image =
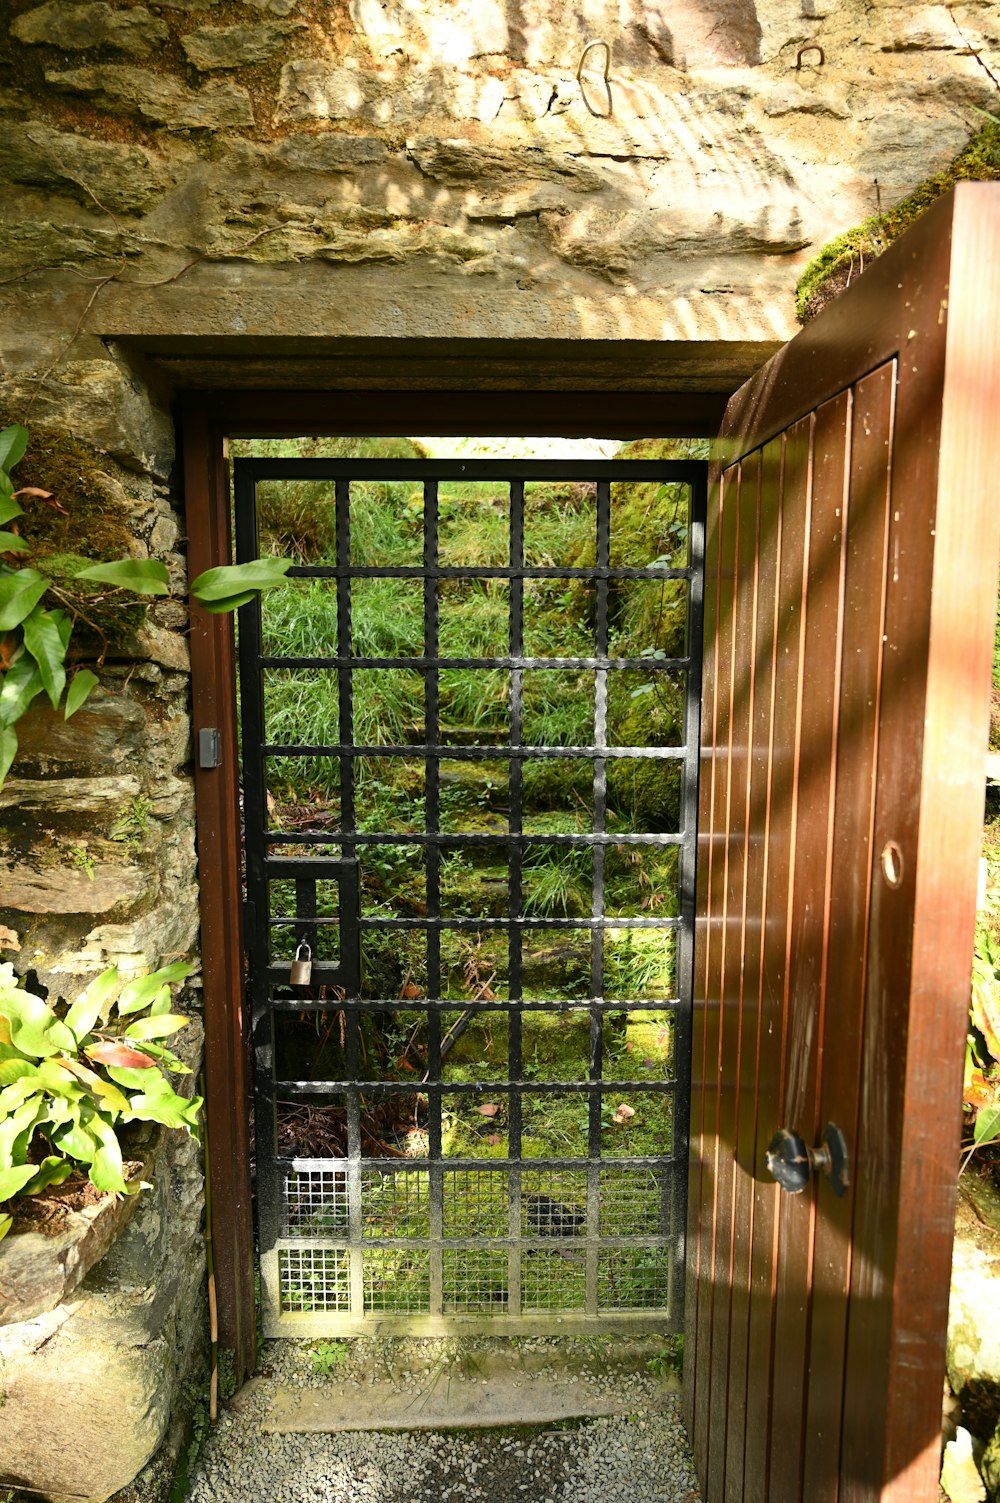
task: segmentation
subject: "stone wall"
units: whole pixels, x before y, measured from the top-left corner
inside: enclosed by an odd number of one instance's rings
[[[194,1386],[205,1358],[204,1255],[200,1227],[203,1207],[198,1145],[179,1135],[166,1135],[152,1161],[152,1189],[144,1191],[122,1235],[81,1284],[58,1303],[32,1318],[0,1327],[0,1399],[4,1411],[0,1435],[0,1486],[20,1486],[33,1496],[101,1502],[127,1488],[120,1503],[159,1503],[170,1496],[171,1474],[196,1397]],[[156,1454],[166,1440],[165,1457]]]
[[[988,70],[1000,70],[1000,7],[995,3],[925,4],[846,0],[585,0],[573,8],[520,0],[171,0],[149,6],[95,0],[8,0],[0,50],[9,88],[0,107],[0,265],[5,373],[13,397],[25,399],[45,372],[31,410],[76,421],[81,410],[118,409],[95,422],[101,446],[128,459],[144,423],[123,350],[173,340],[362,338],[389,345],[408,339],[646,340],[772,347],[792,332],[792,289],[806,257],[834,233],[900,196],[953,157],[999,96]],[[709,373],[714,385],[748,373],[743,367]],[[304,384],[301,350],[289,378]]]

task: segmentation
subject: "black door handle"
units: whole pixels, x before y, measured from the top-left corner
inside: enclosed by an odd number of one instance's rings
[[[819,1147],[809,1148],[799,1134],[786,1128],[780,1128],[771,1140],[766,1153],[766,1165],[769,1172],[782,1188],[791,1194],[801,1193],[808,1185],[813,1173],[822,1173],[826,1177],[835,1193],[841,1197],[846,1194],[850,1181],[847,1147],[843,1133],[834,1123],[827,1123]]]

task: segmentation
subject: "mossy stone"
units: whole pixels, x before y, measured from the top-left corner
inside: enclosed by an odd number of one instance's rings
[[[990,181],[1000,179],[1000,118],[991,117],[947,168],[929,178],[892,209],[872,216],[830,241],[807,265],[796,287],[796,307],[799,319],[804,323],[814,317],[857,275],[920,217],[930,205],[961,181]]]

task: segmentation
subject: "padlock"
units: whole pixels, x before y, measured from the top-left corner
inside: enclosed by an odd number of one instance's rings
[[[310,984],[312,969],[312,958],[310,946],[303,941],[298,947],[290,968],[290,983],[295,986],[304,986]]]

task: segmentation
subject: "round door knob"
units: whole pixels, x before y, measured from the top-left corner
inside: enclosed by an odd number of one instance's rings
[[[845,1195],[850,1183],[847,1147],[843,1133],[834,1123],[827,1123],[820,1144],[817,1148],[809,1148],[799,1133],[781,1127],[771,1140],[766,1153],[766,1165],[769,1172],[782,1188],[791,1194],[801,1193],[807,1186],[813,1173],[823,1173],[839,1198]]]
[[[809,1183],[812,1172],[809,1153],[804,1141],[800,1135],[786,1128],[780,1128],[769,1143],[766,1154],[766,1164],[769,1172],[782,1188],[791,1194],[801,1193]]]

